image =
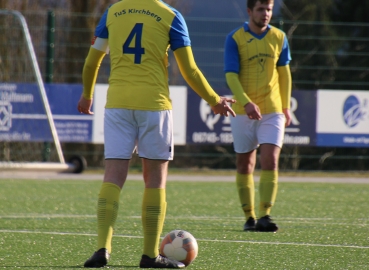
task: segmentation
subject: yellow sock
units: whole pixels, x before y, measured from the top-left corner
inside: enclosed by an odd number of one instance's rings
[[[142,206],[142,220],[144,236],[144,244],[143,253],[151,258],[157,257],[159,254],[160,234],[161,235],[164,223],[166,211],[166,190],[162,188],[145,188]]]
[[[259,190],[260,199],[259,212],[260,217],[262,217],[266,215],[269,215],[276,198],[278,187],[278,171],[262,170],[261,173],[260,177]]]
[[[114,227],[118,212],[120,192],[121,190],[117,185],[110,183],[104,182],[101,187],[98,199],[97,215],[98,223],[98,250],[101,248],[106,248],[111,254],[111,243],[113,232],[113,227]]]
[[[237,173],[236,178],[236,183],[240,200],[241,206],[245,215],[246,220],[250,217],[256,218],[255,212],[254,209],[254,197],[255,195],[253,174],[241,174]]]

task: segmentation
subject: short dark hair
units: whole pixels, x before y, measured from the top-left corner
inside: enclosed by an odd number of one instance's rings
[[[263,4],[267,4],[271,2],[274,2],[274,0],[247,0],[247,8],[251,9],[252,10],[255,6],[257,1],[258,3],[258,1],[261,2]]]

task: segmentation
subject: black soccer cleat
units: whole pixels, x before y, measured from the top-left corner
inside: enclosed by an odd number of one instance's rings
[[[273,224],[272,220],[269,215],[267,215],[258,219],[256,223],[255,230],[261,232],[275,232],[278,230],[278,226],[274,223]]]
[[[142,255],[142,257],[140,263],[140,268],[173,268],[177,269],[181,268],[185,268],[185,265],[182,263],[178,261],[173,260],[159,254],[156,258],[151,258],[146,255]]]
[[[109,254],[107,249],[103,248],[102,248],[97,251],[84,263],[84,267],[87,268],[101,268],[107,265],[108,261],[110,257],[110,254]]]
[[[253,217],[249,217],[244,225],[243,231],[244,230],[245,231],[254,231],[255,229],[256,221]]]

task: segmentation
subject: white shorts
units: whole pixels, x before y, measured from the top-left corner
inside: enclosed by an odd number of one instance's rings
[[[272,144],[277,146],[281,148],[283,144],[284,133],[285,127],[285,118],[284,114],[276,113],[262,115],[262,120],[255,120],[249,119],[247,115],[238,115],[235,117],[231,117],[231,125],[234,144],[234,149],[236,153],[247,153],[257,148],[261,144]]]
[[[173,131],[172,110],[158,111],[130,110],[126,109],[105,109],[104,128],[104,137],[105,149],[104,151],[105,159],[131,159],[133,153],[136,147],[137,154],[142,158],[164,160],[172,160],[174,151],[173,146]]]

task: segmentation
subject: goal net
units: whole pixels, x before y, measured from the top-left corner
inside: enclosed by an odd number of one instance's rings
[[[0,171],[7,169],[15,170],[27,169],[48,170],[68,170],[70,165],[65,163],[61,147],[53,120],[45,89],[26,21],[22,14],[16,11],[0,10],[0,128]]]

